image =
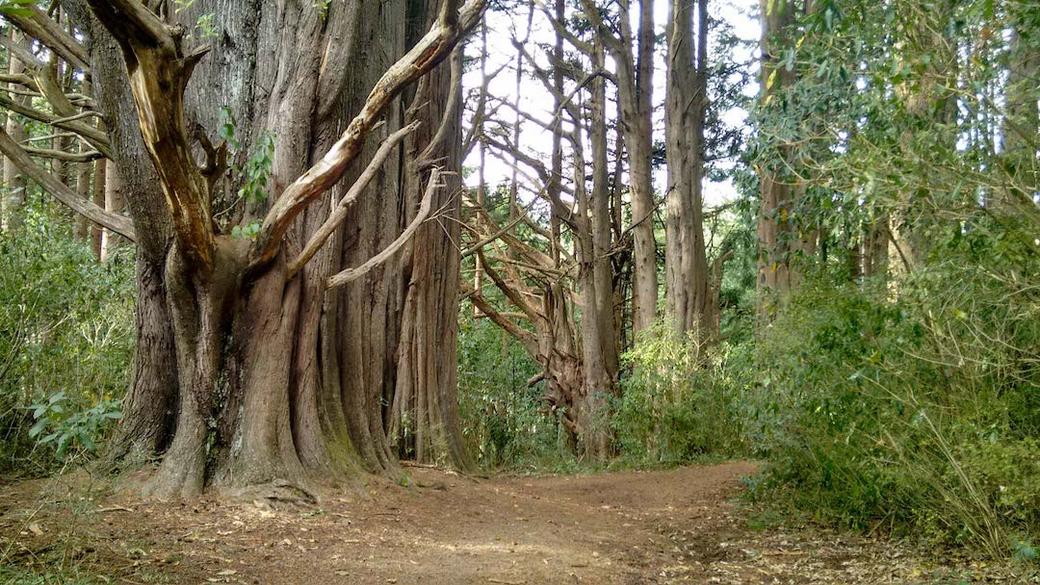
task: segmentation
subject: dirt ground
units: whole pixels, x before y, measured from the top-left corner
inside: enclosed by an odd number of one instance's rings
[[[474,478],[426,468],[405,468],[413,481],[409,488],[381,480],[323,496],[315,506],[268,499],[204,500],[192,503],[144,503],[127,494],[106,493],[101,484],[55,480],[25,482],[0,488],[0,566],[16,567],[23,582],[30,572],[41,574],[61,566],[104,583],[386,584],[648,584],[652,583],[825,584],[1036,582],[1036,577],[1014,576],[981,563],[957,562],[955,567],[893,544],[810,528],[751,530],[748,512],[734,502],[743,477],[756,471],[752,463],[737,462],[664,471],[610,473],[576,476]]]

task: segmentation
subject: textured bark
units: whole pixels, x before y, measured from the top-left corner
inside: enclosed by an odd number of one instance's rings
[[[590,295],[590,299],[583,298],[583,315],[597,320],[594,331],[584,338],[590,342],[598,341],[598,351],[603,370],[602,378],[587,380],[592,386],[613,393],[619,372],[619,323],[615,322],[614,307],[614,273],[612,258],[613,241],[611,223],[608,144],[607,145],[606,82],[602,76],[592,81],[592,94],[589,103],[591,112],[589,134],[592,151],[592,185],[588,214],[580,213],[581,217],[588,217],[587,230],[591,234],[587,240],[583,239],[583,253],[587,254],[584,278],[592,277],[582,285],[583,295]],[[596,57],[597,67],[603,68],[605,64],[605,53],[599,49]],[[562,94],[562,82],[558,84]]]
[[[699,0],[696,5],[697,25],[693,26],[694,6],[686,1],[673,0],[668,31],[668,65],[666,107],[666,144],[669,184],[666,202],[666,248],[667,306],[669,318],[679,334],[693,333],[699,341],[710,341],[718,336],[718,294],[708,265],[703,223],[704,131],[708,101],[707,90],[707,0]]]
[[[177,397],[178,376],[169,309],[167,303],[164,271],[169,244],[170,230],[155,172],[148,160],[137,124],[136,110],[130,94],[121,52],[114,40],[103,31],[80,1],[67,1],[62,4],[88,41],[89,60],[92,65],[92,92],[101,112],[115,159],[111,162],[119,168],[136,234],[137,260],[136,347],[132,381],[123,405],[123,418],[111,445],[109,455],[111,459],[132,462],[149,459],[165,451],[172,437],[178,408]],[[98,160],[95,169],[94,202],[103,207],[106,161]]]
[[[4,190],[2,194],[2,227],[4,231],[17,231],[22,224],[21,209],[24,203],[26,187],[26,180],[18,166],[8,157],[4,157],[3,162]],[[27,136],[23,126],[17,117],[12,113],[7,114],[6,131],[16,143],[21,143]],[[25,70],[24,64],[12,55],[9,50],[8,55],[8,72],[12,75],[19,75]],[[15,31],[13,27],[8,28],[8,40],[9,46],[16,46],[24,42],[21,34]],[[26,100],[22,97],[11,95],[11,100],[20,103]]]
[[[77,194],[80,198],[93,201],[93,193],[91,183],[91,175],[92,163],[81,163],[76,166],[76,174],[75,189]],[[74,219],[73,234],[76,239],[92,244],[91,236],[92,232],[90,223],[83,215],[77,215]],[[96,251],[95,257],[99,256]]]
[[[585,15],[590,18],[596,29],[598,42],[602,42],[615,64],[619,115],[628,160],[629,196],[631,201],[632,225],[632,331],[635,336],[650,327],[656,317],[658,294],[657,263],[657,249],[654,227],[655,203],[651,163],[653,142],[653,57],[655,41],[653,0],[638,0],[639,16],[638,28],[633,29],[630,14],[631,4],[629,0],[619,1],[616,25],[605,21],[598,6],[591,0],[581,0]],[[575,40],[571,34],[570,41],[591,59],[595,59],[590,44]],[[556,27],[559,31],[564,25],[557,19]]]
[[[454,464],[466,461],[457,430],[448,424],[455,401],[453,340],[458,266],[449,239],[436,224],[419,225],[412,221],[424,178],[405,174],[405,151],[390,159],[347,212],[342,224],[305,261],[294,261],[356,178],[351,161],[370,158],[378,146],[373,139],[398,130],[416,93],[405,85],[441,61],[458,37],[452,2],[430,33],[421,23],[434,22],[432,6],[403,0],[332,4],[324,16],[308,3],[274,7],[275,1],[198,2],[176,17],[186,25],[211,12],[220,29],[210,55],[204,57],[136,1],[91,0],[91,8],[119,38],[124,73],[108,69],[116,43],[83,6],[71,0],[73,16],[89,34],[94,75],[104,77],[98,99],[117,150],[127,156],[118,163],[134,222],[161,226],[143,242],[137,381],[131,392],[122,431],[139,452],[167,451],[150,485],[159,496],[193,495],[210,485],[296,484],[345,477],[360,467],[392,471],[397,465],[387,438],[385,404],[396,396],[399,360],[404,354],[416,388],[439,413],[424,428],[455,440]],[[215,134],[224,106],[235,115],[237,137],[247,148],[268,131],[276,138],[267,202],[248,205],[233,221],[212,215],[219,203],[232,201],[242,177],[222,178],[222,151]],[[423,254],[380,254],[406,227],[419,228]],[[374,255],[388,261],[345,286],[329,290],[328,285]],[[242,224],[267,215],[257,241],[225,235],[236,222]],[[451,69],[443,66],[422,100],[443,104]],[[150,387],[140,374],[162,363],[173,372]],[[475,23],[482,6],[471,2],[460,14],[465,28]],[[457,194],[443,187],[434,191],[446,205]],[[430,112],[427,137],[437,130],[438,114]],[[230,163],[241,166],[250,154],[242,149]],[[150,190],[140,183],[155,168]],[[368,132],[381,117],[386,123],[375,133]],[[401,352],[403,338],[413,350]]]
[[[103,203],[106,210],[113,213],[122,213],[125,206],[124,187],[121,181],[116,165],[111,161],[107,161],[103,166],[99,164],[96,171],[96,177],[100,182],[100,186],[94,187],[98,190],[103,190]],[[120,242],[119,236],[108,229],[104,229],[101,235],[100,260],[104,262],[112,258],[115,251]]]
[[[412,135],[404,165],[407,207],[412,209],[425,189],[428,173],[422,171],[422,166],[437,165],[450,172],[439,175],[445,187],[438,190],[433,207],[440,210],[438,221],[425,223],[411,240],[401,262],[405,288],[400,340],[397,352],[397,379],[393,395],[388,398],[391,405],[389,436],[400,458],[413,458],[418,462],[446,464],[463,469],[473,468],[473,463],[463,444],[457,400],[457,356],[456,352],[460,258],[456,242],[460,240],[461,182],[461,86],[462,52],[457,49],[450,62],[443,63],[421,81],[408,117],[420,122],[419,130]],[[426,19],[430,23],[436,15],[431,13]]]
[[[864,277],[870,278],[883,279],[887,278],[889,267],[889,216],[885,212],[870,225],[865,228],[862,240],[862,251],[859,255],[861,260],[862,266],[861,272]]]
[[[779,160],[767,160],[760,163],[760,203],[757,232],[759,252],[757,272],[757,285],[760,319],[767,321],[788,298],[800,279],[796,258],[799,239],[793,211],[796,197],[796,187],[790,179],[785,178],[787,166],[791,158],[790,147],[784,144],[770,145]],[[774,2],[763,0],[760,5],[762,14],[762,57],[760,98],[765,108],[777,108],[785,98],[784,90],[792,85],[797,77],[795,71],[779,65],[779,55],[791,42],[791,28],[795,21],[795,3],[791,0],[781,0]]]
[[[626,58],[618,68],[619,92],[621,99],[621,118],[625,120],[626,144],[628,154],[633,228],[633,308],[632,329],[635,336],[650,327],[655,319],[658,299],[657,252],[653,217],[656,207],[654,200],[651,168],[652,140],[652,114],[653,110],[652,89],[654,39],[653,0],[639,0],[640,20],[637,36],[637,56]],[[632,37],[630,30],[627,35],[622,26],[622,42],[630,48]],[[622,2],[623,22],[627,21],[628,2]]]

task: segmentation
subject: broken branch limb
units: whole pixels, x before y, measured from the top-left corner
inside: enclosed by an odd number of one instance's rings
[[[337,182],[360,152],[369,132],[385,108],[404,87],[426,74],[449,54],[462,34],[469,31],[478,21],[484,9],[484,0],[470,0],[459,10],[457,27],[450,24],[451,19],[440,19],[418,43],[384,73],[371,92],[360,112],[350,123],[340,138],[320,160],[299,178],[285,189],[269,211],[263,222],[253,250],[254,265],[268,262],[274,257],[281,245],[281,241],[295,217],[313,201]]]
[[[27,13],[12,12],[4,15],[8,20],[28,36],[33,37],[53,51],[64,60],[85,72],[89,72],[88,57],[86,49],[71,35],[63,29],[43,11],[38,8],[30,6]]]
[[[292,278],[319,250],[346,218],[349,209],[379,171],[387,158],[406,136],[418,128],[420,122],[413,122],[390,135],[379,148],[366,168],[341,199],[334,210],[307,243],[303,250],[291,263],[288,270],[287,278]]]
[[[107,211],[87,199],[82,198],[58,179],[35,163],[31,158],[10,136],[4,129],[0,127],[0,151],[27,176],[37,182],[48,192],[64,204],[80,215],[133,241],[136,237],[131,220],[124,216]]]
[[[376,255],[370,258],[360,266],[344,270],[332,276],[328,280],[327,285],[330,289],[347,284],[361,277],[374,268],[384,263],[409,241],[422,224],[429,216],[434,195],[439,185],[440,171],[434,170],[431,175],[418,213],[398,238]]]
[[[32,108],[0,93],[0,108],[11,111],[31,119],[51,125],[58,128],[72,132],[80,136],[94,148],[110,159],[112,154],[107,135],[104,132],[75,120],[71,121],[62,121],[61,117]]]

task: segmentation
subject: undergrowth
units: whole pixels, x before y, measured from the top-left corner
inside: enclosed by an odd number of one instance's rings
[[[40,475],[51,471],[71,455],[93,453],[120,415],[119,403],[126,390],[133,351],[133,257],[122,252],[106,264],[99,264],[86,244],[73,238],[67,226],[50,218],[54,212],[39,205],[28,208],[23,227],[17,235],[0,234],[0,474]]]

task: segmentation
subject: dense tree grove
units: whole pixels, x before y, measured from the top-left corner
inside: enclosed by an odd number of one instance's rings
[[[308,500],[340,482],[372,473],[400,476],[402,460],[457,469],[653,465],[713,456],[756,458],[767,462],[750,496],[787,501],[829,522],[910,534],[933,543],[966,545],[996,557],[1029,553],[1040,534],[1040,26],[1040,10],[1028,0],[765,0],[740,12],[711,0],[358,0],[272,1],[2,0],[2,235],[0,239],[0,429],[4,470],[39,473],[70,457],[93,457],[108,470],[147,468],[149,497],[194,497],[208,490],[265,490]],[[76,356],[75,367],[61,372],[61,353]]]

